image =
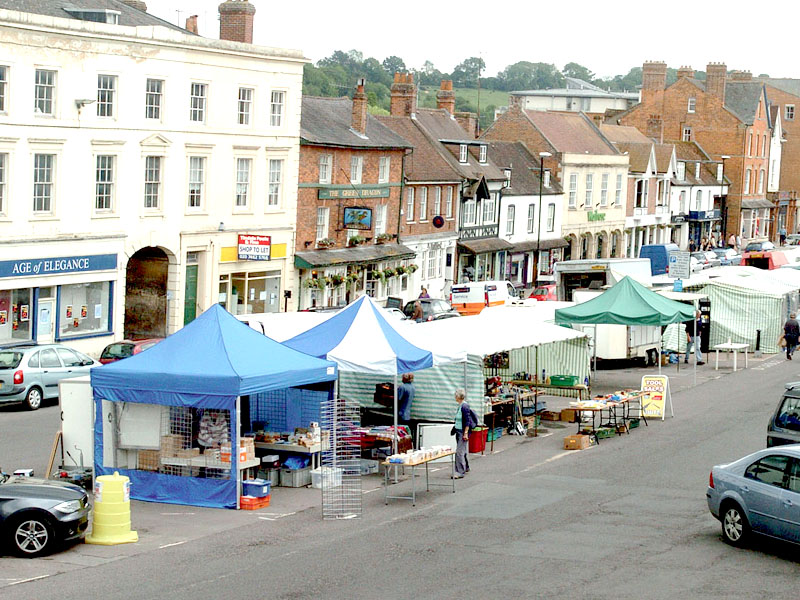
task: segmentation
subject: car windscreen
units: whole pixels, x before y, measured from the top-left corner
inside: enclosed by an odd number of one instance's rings
[[[546,296],[548,293],[548,289],[544,288],[538,288],[533,291],[533,295],[536,296]]]
[[[130,357],[133,353],[134,345],[127,343],[115,343],[106,347],[101,354],[101,359],[121,359]]]
[[[452,310],[452,307],[448,303],[443,300],[435,300],[431,302],[431,307],[432,311],[437,313],[444,312],[448,312]]]
[[[23,352],[10,350],[0,351],[0,369],[10,369],[18,367],[23,357]]]
[[[786,395],[783,400],[775,420],[775,426],[794,431],[800,431],[800,397]]]

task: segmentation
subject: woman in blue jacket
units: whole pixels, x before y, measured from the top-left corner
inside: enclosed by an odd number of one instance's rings
[[[472,411],[465,400],[465,391],[459,388],[455,393],[455,399],[458,405],[454,421],[453,429],[456,439],[455,474],[453,477],[457,479],[463,478],[468,469],[467,455],[468,447],[469,433],[477,424],[474,420]]]

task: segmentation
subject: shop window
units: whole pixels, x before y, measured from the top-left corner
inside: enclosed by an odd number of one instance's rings
[[[280,271],[261,272],[248,273],[244,272],[221,275],[220,280],[218,302],[233,315],[243,314],[273,312],[280,312]]]
[[[111,282],[94,282],[88,283],[60,286],[58,303],[59,307],[59,339],[63,339],[110,332],[110,322]]]
[[[30,287],[22,289],[0,291],[0,343],[31,339],[31,301],[32,295]]]

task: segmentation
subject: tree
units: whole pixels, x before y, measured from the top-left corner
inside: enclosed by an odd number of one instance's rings
[[[414,72],[416,83],[421,86],[434,86],[439,87],[441,80],[447,79],[447,76],[438,70],[431,61],[426,60],[421,69]]]
[[[498,76],[502,83],[502,90],[512,91],[516,90],[556,88],[563,85],[563,76],[554,65],[543,63],[534,63],[522,61],[506,67]]]
[[[473,88],[477,87],[479,77],[481,73],[485,68],[485,63],[480,57],[472,57],[464,60],[463,62],[456,66],[452,74],[453,83],[455,87],[464,87]]]
[[[595,74],[587,68],[574,62],[570,62],[565,65],[562,71],[565,76],[580,79],[589,82],[593,81]]]
[[[400,57],[396,56],[389,56],[383,60],[382,65],[385,72],[391,77],[397,72],[406,72],[407,68],[404,62]]]

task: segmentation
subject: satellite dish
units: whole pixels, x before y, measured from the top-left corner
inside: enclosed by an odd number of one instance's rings
[[[436,215],[432,220],[433,226],[437,228],[442,228],[445,222],[444,218],[440,215]]]

